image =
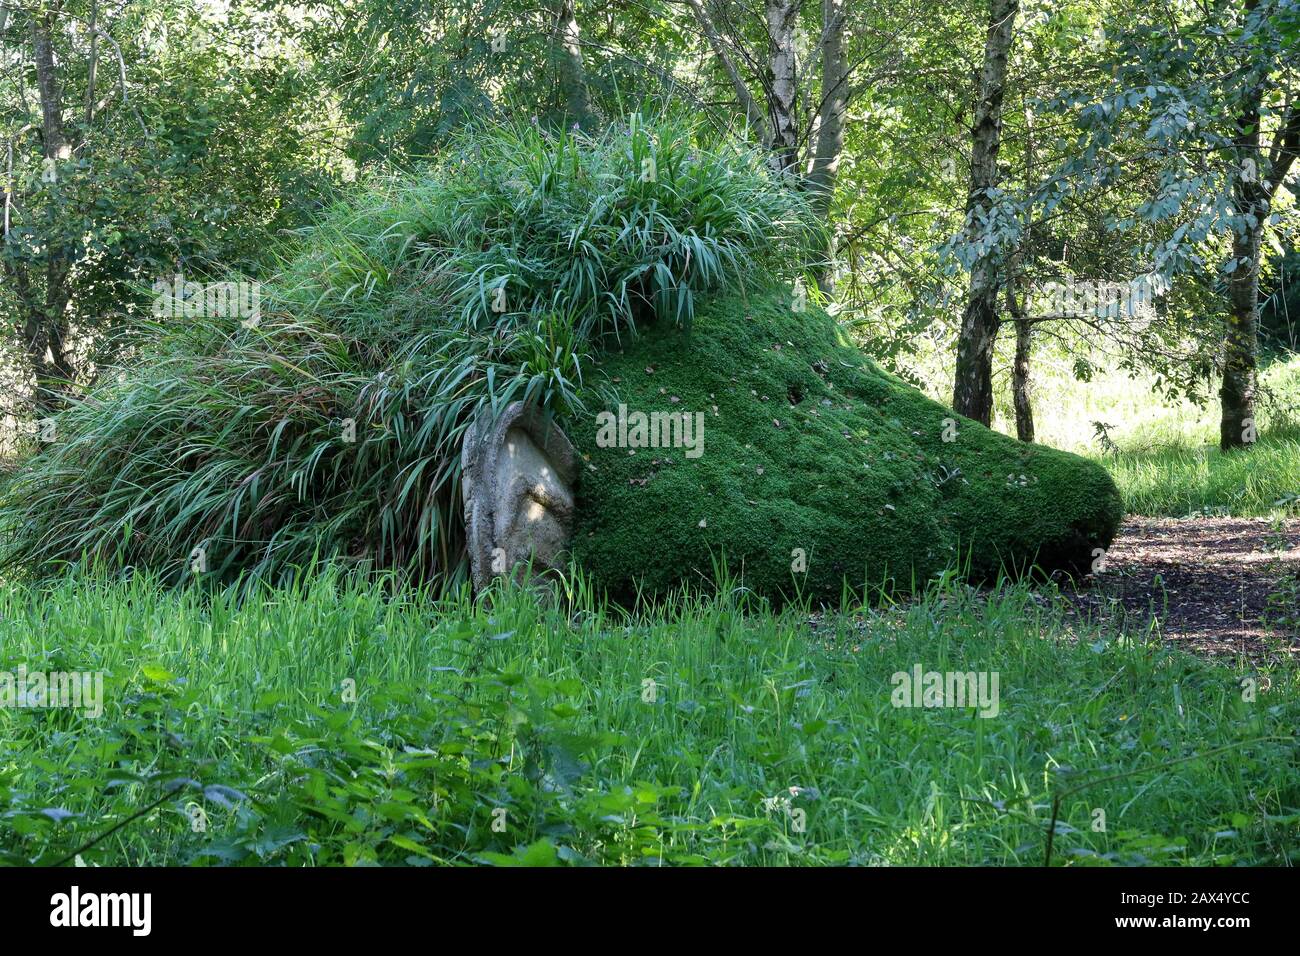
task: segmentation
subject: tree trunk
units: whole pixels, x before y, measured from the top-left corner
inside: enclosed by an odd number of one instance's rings
[[[1031,343],[1032,325],[1026,318],[1017,318],[1015,322],[1016,332],[1016,346],[1012,382],[1017,438],[1023,442],[1034,442],[1035,434],[1031,390]]]
[[[1015,326],[1015,353],[1012,372],[1012,389],[1017,437],[1024,442],[1033,442],[1035,435],[1031,390],[1031,353],[1032,323],[1028,317],[1025,298],[1017,296],[1017,286],[1021,284],[1024,239],[1012,257],[1005,282],[1007,309]]]
[[[1267,153],[1261,148],[1260,124],[1264,92],[1261,84],[1250,89],[1237,122],[1238,133],[1234,141],[1240,166],[1234,185],[1234,201],[1240,221],[1234,230],[1232,255],[1235,263],[1229,275],[1230,325],[1224,340],[1225,363],[1220,394],[1221,404],[1220,448],[1224,451],[1252,445],[1258,435],[1255,402],[1257,388],[1260,255],[1264,230],[1274,197],[1300,153],[1300,104],[1290,103]]]
[[[46,270],[43,294],[31,285],[26,268],[22,267],[15,284],[26,313],[21,323],[35,388],[34,411],[37,417],[48,414],[61,404],[72,379],[71,362],[66,350],[68,293],[67,282],[72,255],[66,247],[52,246],[46,250]],[[33,59],[42,114],[43,153],[47,161],[57,162],[67,158],[70,152],[63,125],[62,94],[54,58],[51,15],[46,13],[32,16]]]
[[[1011,259],[1005,279],[1008,312],[1015,325],[1016,336],[1012,378],[1013,403],[1017,436],[1021,442],[1033,442],[1035,438],[1031,378],[1031,354],[1033,325],[1028,316],[1028,299],[1025,280],[1026,258],[1032,263],[1035,259],[1033,220],[1033,203],[1025,205],[1020,241]],[[1034,126],[1032,112],[1024,102],[1025,153],[1024,188],[1026,195],[1031,195],[1034,188]]]
[[[814,102],[813,87],[799,63],[799,13],[808,0],[763,0],[764,27],[768,43],[766,58],[748,49],[747,32],[735,23],[736,6],[723,0],[681,0],[692,12],[702,34],[724,70],[749,125],[769,152],[768,164],[775,173],[789,176],[791,188],[808,189],[814,212],[823,223],[828,223],[842,152],[852,69],[844,46],[849,0],[821,0],[821,33],[812,51],[807,54],[809,62],[820,58],[820,102]],[[833,293],[833,235],[827,228],[826,245],[810,265],[822,293]],[[760,95],[755,97],[740,67],[744,65]],[[806,162],[800,163],[800,148],[807,142]]]
[[[991,203],[989,192],[998,182],[998,158],[1001,134],[1001,116],[1010,47],[1019,0],[990,0],[990,14],[981,80],[980,98],[976,108],[972,140],[971,180],[967,206],[966,225],[971,242],[980,240]],[[988,426],[991,422],[993,401],[992,392],[993,350],[999,326],[998,296],[999,288],[996,253],[991,250],[981,254],[972,267],[968,295],[959,335],[953,397],[954,411]]]
[[[844,142],[844,131],[848,97],[848,63],[844,48],[845,0],[822,0],[821,100],[815,144],[808,179],[813,195],[813,208],[823,223],[829,224],[830,214]],[[826,263],[817,270],[817,281],[822,292],[829,296],[834,292],[834,248],[833,233],[827,228]]]
[[[1260,148],[1260,120],[1264,92],[1262,85],[1254,85],[1246,92],[1237,121],[1237,133],[1234,140],[1238,165],[1233,187],[1233,199],[1238,221],[1234,225],[1232,255],[1234,260],[1228,279],[1230,306],[1229,327],[1224,340],[1224,370],[1220,393],[1221,405],[1220,447],[1224,451],[1247,446],[1255,441],[1257,429],[1254,404],[1257,385],[1258,349],[1258,300],[1259,258],[1264,225],[1270,209],[1271,176],[1284,175],[1287,164],[1275,169],[1262,168],[1264,155]]]
[[[581,32],[576,16],[575,0],[556,0],[555,11],[556,22],[555,35],[559,50],[559,64],[560,84],[567,111],[581,129],[590,131],[594,120],[581,50]]]
[[[799,143],[796,104],[798,92],[798,67],[795,30],[799,6],[797,0],[766,0],[765,11],[770,51],[769,64],[771,91],[769,97],[770,126],[773,169],[783,173],[797,167]]]
[[[1230,323],[1225,340],[1225,362],[1220,393],[1221,403],[1220,448],[1225,451],[1253,444],[1256,437],[1255,406],[1258,360],[1258,304],[1259,264],[1262,224],[1266,211],[1257,207],[1256,220],[1260,225],[1246,227],[1234,235],[1233,254],[1238,263],[1228,279],[1231,308]]]
[[[85,135],[89,135],[89,130],[94,118],[94,98],[96,79],[98,48],[97,16],[98,10],[98,0],[92,0],[90,9],[88,26],[90,35],[90,44],[87,71],[84,126],[85,130]]]
[[[36,69],[36,76],[42,111],[42,128],[44,155],[48,158],[59,159],[64,145],[61,92],[56,70],[52,45],[50,15],[46,14],[33,16],[32,26],[33,44],[33,58]]]

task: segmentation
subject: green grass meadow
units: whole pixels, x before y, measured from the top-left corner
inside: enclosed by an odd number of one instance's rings
[[[1263,367],[1258,439],[1249,454],[1222,454],[1218,448],[1218,402],[1200,406],[1187,401],[1163,403],[1152,393],[1149,380],[1131,379],[1123,371],[1100,375],[1085,384],[1076,381],[1064,362],[1044,364],[1036,397],[1038,441],[1093,457],[1108,468],[1123,493],[1128,513],[1151,516],[1229,515],[1251,517],[1300,514],[1300,355],[1290,354],[1274,357]],[[1014,434],[1014,422],[1007,408],[997,426]],[[1099,439],[1093,422],[1105,422],[1111,445]]]
[[[522,591],[435,601],[323,572],[299,588],[209,595],[163,590],[146,580],[98,585],[74,582],[0,590],[0,639],[5,665],[104,671],[103,715],[25,708],[0,708],[0,851],[9,863],[313,865],[471,863],[998,865],[1043,864],[1055,804],[1052,864],[1291,864],[1300,830],[1300,755],[1293,735],[1300,716],[1300,678],[1293,664],[1208,663],[1146,639],[1071,623],[1051,595],[1015,585],[980,591],[940,578],[920,601],[820,615],[793,606],[779,612],[748,605],[741,590],[677,600],[637,616],[611,612],[579,590],[546,605]],[[895,707],[892,675],[921,669],[998,673],[997,716],[982,717],[972,708]]]

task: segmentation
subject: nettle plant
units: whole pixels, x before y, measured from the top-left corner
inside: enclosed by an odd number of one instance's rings
[[[658,317],[689,327],[699,294],[795,273],[816,243],[803,196],[770,174],[760,153],[712,138],[690,122],[633,118],[593,138],[522,122],[471,130],[416,177],[373,179],[282,250],[283,269],[262,287],[261,320],[252,327],[235,319],[172,320],[158,325],[143,356],[59,412],[56,441],[26,461],[0,495],[0,566],[40,573],[89,560],[112,568],[147,568],[174,582],[192,575],[278,577],[319,557],[406,571],[423,580],[455,581],[464,576],[464,549],[459,494],[461,436],[475,416],[523,399],[562,419],[582,407],[589,352]]]

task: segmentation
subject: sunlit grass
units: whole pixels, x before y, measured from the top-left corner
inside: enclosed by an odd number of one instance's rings
[[[1300,355],[1270,362],[1262,376],[1258,442],[1248,450],[1223,453],[1218,448],[1218,408],[1214,403],[1202,408],[1185,401],[1172,406],[1159,403],[1144,382],[1109,375],[1095,388],[1077,383],[1074,394],[1047,396],[1039,404],[1044,409],[1042,438],[1050,444],[1069,445],[1105,463],[1119,484],[1130,513],[1180,517],[1198,513],[1261,516],[1300,512]],[[1092,421],[1104,421],[1114,447],[1109,449],[1092,428]]]
[[[1250,452],[1225,454],[1211,446],[1181,447],[1175,446],[1146,451],[1121,450],[1118,455],[1103,459],[1123,491],[1127,508],[1131,513],[1180,517],[1199,513],[1244,516],[1266,516],[1276,513],[1300,513],[1300,440],[1279,438],[1266,434]]]
[[[1249,517],[1300,514],[1300,354],[1268,358],[1262,372],[1257,442],[1250,450],[1223,454],[1218,449],[1219,407],[1213,393],[1206,404],[1166,400],[1153,391],[1151,377],[1133,377],[1121,370],[1096,372],[1088,382],[1078,380],[1073,373],[1074,354],[1068,350],[1037,355],[1033,373],[1036,441],[1097,459],[1111,471],[1124,496],[1127,511],[1141,515],[1182,517],[1194,514],[1223,514]],[[924,380],[927,393],[947,401],[951,380],[951,356],[935,354],[918,361],[915,371]],[[1000,377],[993,425],[1005,433],[1016,434],[1009,385]]]
[[[1076,626],[1023,586],[980,592],[942,581],[915,605],[828,614],[814,627],[802,609],[764,610],[727,596],[673,601],[646,614],[624,615],[579,594],[569,609],[542,607],[531,594],[507,594],[492,607],[457,595],[437,601],[346,582],[327,572],[298,589],[255,592],[244,600],[160,590],[149,581],[98,586],[69,580],[41,589],[0,589],[2,668],[104,670],[108,676],[103,717],[0,708],[0,849],[12,861],[65,856],[160,797],[163,803],[83,854],[85,861],[106,864],[400,862],[426,858],[463,862],[530,848],[531,858],[654,863],[1041,864],[1052,797],[1065,791],[1054,854],[1057,863],[1294,863],[1300,795],[1296,745],[1292,739],[1300,712],[1300,684],[1292,664],[1261,672],[1241,662],[1211,663],[1102,629]],[[1000,712],[988,720],[967,709],[905,709],[892,706],[893,673],[923,670],[999,672]],[[417,762],[453,759],[467,745],[492,755],[460,767],[466,790]],[[499,834],[487,825],[498,808],[507,808],[511,826]],[[169,797],[164,782],[176,777],[201,783]],[[1270,689],[1251,701],[1241,688],[1243,675]],[[193,806],[205,808],[207,829],[193,832]],[[493,711],[503,688],[512,688],[509,706]],[[463,725],[475,712],[491,717],[486,724]]]

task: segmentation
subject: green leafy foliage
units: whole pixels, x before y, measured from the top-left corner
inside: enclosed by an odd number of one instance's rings
[[[87,386],[137,345],[154,280],[182,273],[192,280],[230,269],[253,272],[260,267],[270,239],[278,230],[300,223],[309,198],[339,177],[334,135],[308,132],[323,96],[303,83],[303,63],[286,52],[264,25],[260,39],[251,31],[245,4],[229,4],[220,12],[196,10],[192,4],[163,0],[97,13],[101,40],[93,111],[87,104],[90,4],[74,0],[59,5],[51,38],[56,50],[61,101],[50,106],[61,115],[67,156],[46,159],[41,101],[12,68],[0,76],[0,126],[9,142],[3,238],[0,243],[0,308],[15,317],[0,339],[0,361],[8,384],[4,411],[24,424],[32,421],[34,384],[60,391]],[[33,25],[48,13],[9,5],[3,41],[25,63]]]

